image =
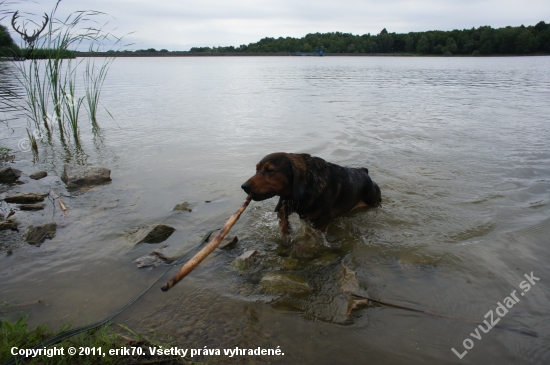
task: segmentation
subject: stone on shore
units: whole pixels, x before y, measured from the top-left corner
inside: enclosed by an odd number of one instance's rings
[[[30,178],[35,180],[39,180],[47,176],[48,175],[46,171],[39,171],[34,173],[28,176],[30,177]]]
[[[30,204],[44,201],[44,198],[49,194],[35,193],[15,193],[7,196],[3,199],[8,203],[26,204]]]
[[[75,188],[84,186],[97,185],[111,181],[110,174],[111,170],[103,167],[95,166],[82,166],[69,164],[65,164],[63,173],[60,179],[66,184],[68,188]]]
[[[21,175],[21,171],[10,167],[0,169],[0,183],[14,183]]]
[[[24,237],[26,241],[30,244],[39,244],[43,243],[46,238],[52,239],[55,236],[57,225],[54,221],[53,222],[38,226],[29,226],[27,231]]]
[[[46,204],[42,203],[37,203],[33,204],[23,204],[19,205],[19,209],[23,211],[33,211],[42,210],[45,208]]]
[[[266,291],[271,293],[278,294],[293,294],[306,293],[311,291],[311,288],[308,283],[298,276],[291,274],[274,272],[270,272],[261,279],[260,283]]]
[[[136,244],[141,243],[160,243],[168,239],[175,230],[175,228],[162,224],[155,224],[140,228],[132,234],[134,240]]]

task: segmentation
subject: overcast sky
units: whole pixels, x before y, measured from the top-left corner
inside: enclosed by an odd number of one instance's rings
[[[358,34],[378,34],[384,27],[390,32],[406,33],[410,31],[447,30],[469,28],[487,25],[497,28],[506,26],[533,25],[542,20],[550,23],[550,0],[419,0],[301,0],[234,0],[230,1],[214,0],[191,1],[185,0],[64,0],[60,4],[57,16],[64,17],[76,10],[96,10],[110,14],[102,20],[110,20],[110,28],[117,27],[116,33],[120,35],[136,32],[125,37],[127,43],[135,43],[127,49],[150,48],[176,50],[186,50],[194,46],[222,46],[246,44],[257,41],[265,37],[302,37],[308,33],[337,31]],[[38,2],[25,1],[9,6],[13,10],[38,14],[51,11],[56,0],[38,0]],[[27,17],[40,22],[40,17],[22,14],[21,19]],[[9,20],[4,19],[3,24],[8,25]]]

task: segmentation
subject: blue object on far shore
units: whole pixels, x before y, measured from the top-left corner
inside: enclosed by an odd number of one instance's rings
[[[292,55],[297,56],[323,56],[324,52],[323,49],[317,49],[313,52],[296,52]]]

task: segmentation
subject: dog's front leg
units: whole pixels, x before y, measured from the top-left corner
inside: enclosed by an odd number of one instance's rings
[[[283,236],[287,236],[290,232],[291,228],[290,229],[289,219],[288,221],[290,207],[289,206],[287,202],[279,202],[278,206],[279,208],[277,211],[277,216],[279,221],[279,225],[282,231],[283,235]]]

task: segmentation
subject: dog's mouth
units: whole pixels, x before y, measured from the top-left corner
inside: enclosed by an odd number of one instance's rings
[[[275,196],[276,195],[274,191],[263,194],[259,194],[251,193],[252,200],[257,201],[261,201],[269,199]]]

